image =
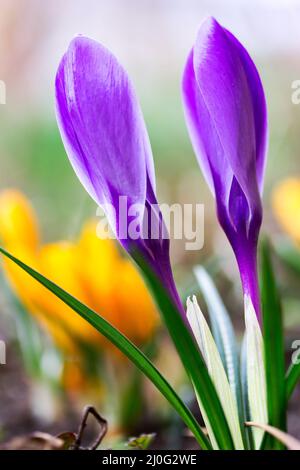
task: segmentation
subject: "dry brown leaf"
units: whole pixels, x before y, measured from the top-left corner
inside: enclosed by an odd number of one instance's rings
[[[59,438],[46,433],[40,432],[34,432],[34,433],[27,435],[16,437],[5,443],[0,445],[0,450],[61,450],[64,446],[64,441]]]
[[[263,430],[267,432],[284,444],[289,450],[300,450],[300,441],[295,438],[292,436],[280,430],[279,429],[269,425],[252,422],[246,422],[245,424],[248,426],[252,426]]]

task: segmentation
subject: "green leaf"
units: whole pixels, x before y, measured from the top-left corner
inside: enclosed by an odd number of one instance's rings
[[[251,299],[246,294],[245,299],[245,313],[246,335],[246,339],[247,357],[246,361],[247,367],[247,377],[248,397],[251,420],[263,424],[268,424],[266,389],[266,382],[264,360],[264,351],[262,334]],[[254,429],[253,433],[255,448],[259,450],[263,436],[263,432],[259,429]]]
[[[230,386],[221,358],[217,347],[205,318],[198,304],[195,296],[193,296],[193,300],[187,299],[187,317],[199,347],[201,351],[208,369],[211,378],[214,384],[219,397],[232,434],[235,447],[238,450],[243,450],[244,448],[239,420],[236,400],[234,392]],[[214,429],[212,429],[205,423],[210,436],[213,447],[219,449],[216,445],[216,440],[214,434]],[[200,396],[200,407],[202,406]]]
[[[151,290],[164,319],[165,323],[183,364],[187,374],[195,390],[198,400],[200,399],[207,418],[214,433],[218,447],[225,450],[232,450],[234,446],[228,423],[214,385],[211,379],[204,361],[191,331],[187,326],[177,308],[160,282],[152,271],[139,258],[138,263]]]
[[[289,368],[287,373],[285,382],[286,394],[286,400],[289,400],[296,386],[300,380],[300,362],[298,363],[292,363]]]
[[[193,415],[163,376],[142,352],[121,333],[97,313],[90,309],[47,278],[28,266],[0,247],[0,252],[15,263],[64,302],[94,327],[117,347],[145,374],[168,401],[177,412],[194,435],[200,446],[206,450],[211,449],[211,445],[201,429],[198,423]]]
[[[222,300],[211,278],[206,270],[202,266],[197,266],[194,271],[200,288],[208,308],[208,312],[213,334],[215,340],[226,371],[229,382],[235,396],[238,408],[239,416],[242,432],[244,435],[244,424],[245,420],[243,404],[239,366],[238,348],[232,323],[230,317]]]
[[[271,261],[270,247],[268,241],[264,240],[261,246],[261,289],[262,301],[264,350],[265,358],[268,411],[268,424],[285,431],[286,429],[286,395],[285,372],[284,340],[283,335],[283,325],[280,299],[276,284]],[[275,443],[276,447],[282,448],[282,444]]]

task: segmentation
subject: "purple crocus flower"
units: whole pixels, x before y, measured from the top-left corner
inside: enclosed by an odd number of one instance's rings
[[[265,164],[267,133],[267,115],[265,97],[261,81],[255,65],[246,50],[234,36],[213,18],[208,18],[201,26],[195,43],[188,57],[183,76],[183,99],[186,122],[194,149],[205,178],[215,196],[218,219],[230,242],[234,251],[240,271],[244,294],[250,297],[258,317],[260,317],[260,306],[257,276],[257,242],[262,219],[262,209],[261,198]]]
[[[155,174],[151,146],[140,107],[132,85],[126,72],[113,55],[102,45],[86,37],[78,36],[70,44],[60,63],[56,78],[56,110],[58,123],[64,145],[74,170],[86,190],[99,206],[104,209],[113,231],[127,252],[141,264],[145,263],[154,271],[168,291],[184,317],[185,315],[174,282],[169,259],[169,241],[160,211],[157,205],[155,193]],[[133,222],[135,229],[134,236],[129,229]]]

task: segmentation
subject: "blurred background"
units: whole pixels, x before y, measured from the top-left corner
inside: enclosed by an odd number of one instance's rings
[[[249,51],[259,70],[264,86],[268,103],[270,136],[264,199],[264,231],[271,235],[277,252],[278,277],[282,293],[287,335],[287,357],[291,356],[291,342],[300,337],[299,264],[297,260],[299,238],[291,228],[297,217],[296,213],[283,222],[280,214],[291,210],[285,203],[285,191],[275,198],[279,183],[288,178],[300,179],[300,106],[292,103],[292,83],[300,78],[300,0],[231,0],[224,2],[220,0],[71,0],[44,2],[37,0],[0,0],[0,78],[6,84],[6,104],[0,104],[0,190],[14,189],[22,193],[36,213],[42,244],[52,244],[60,240],[71,243],[78,238],[86,221],[95,216],[96,208],[79,183],[68,162],[61,142],[54,115],[54,77],[60,59],[74,35],[81,33],[100,41],[112,50],[127,70],[138,92],[152,144],[157,174],[159,201],[170,203],[203,203],[205,207],[205,241],[203,249],[197,252],[185,252],[184,241],[172,242],[172,255],[176,277],[183,297],[196,289],[192,271],[192,265],[203,263],[210,269],[239,331],[243,329],[242,306],[238,275],[231,250],[216,221],[213,201],[196,162],[184,123],[180,93],[181,76],[186,57],[201,22],[207,15],[212,15],[236,35]],[[96,358],[85,360],[68,373],[71,380],[62,380],[66,352],[49,326],[34,318],[20,287],[11,274],[11,290],[6,275],[1,276],[0,337],[7,343],[7,364],[0,366],[0,422],[1,440],[38,429],[56,433],[77,428],[83,404],[90,402],[110,420],[111,436],[127,436],[139,432],[155,432],[161,426],[164,444],[178,435],[179,440],[183,437],[176,417],[170,415],[166,405],[147,384],[141,384],[127,362],[103,360],[103,369],[91,372],[90,387],[79,374]],[[174,370],[175,356],[161,328],[149,326],[149,336],[137,338],[164,371]],[[141,388],[146,420],[127,420],[134,407],[130,400],[137,389]],[[124,410],[116,413],[115,404],[108,404],[109,379],[118,392],[116,402],[125,401]],[[300,218],[300,184],[287,187]],[[293,434],[300,436],[300,425],[292,408],[290,417]],[[24,336],[31,345],[38,339],[29,359],[24,361]],[[190,396],[179,368],[178,377],[169,378]],[[129,307],[131,316],[140,315],[133,302]],[[33,361],[39,363],[37,372]]]

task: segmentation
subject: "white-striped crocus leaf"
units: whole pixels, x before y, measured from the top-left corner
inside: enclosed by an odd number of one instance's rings
[[[221,298],[211,278],[206,270],[201,266],[197,266],[194,270],[198,283],[207,305],[209,318],[212,332],[228,377],[229,382],[235,396],[237,403],[240,393],[238,355],[234,330],[229,315]]]
[[[217,392],[227,420],[232,436],[235,448],[240,450],[244,448],[239,421],[236,400],[229,383],[219,352],[209,327],[203,314],[198,304],[195,296],[191,299],[187,298],[187,317],[192,330],[205,362],[209,373]],[[198,397],[199,404],[212,445],[216,450],[218,447],[212,430],[207,418],[203,412],[203,408],[201,402],[201,397]]]
[[[246,339],[247,357],[247,375],[248,397],[251,420],[254,422],[264,425],[268,423],[266,389],[266,383],[264,359],[264,355],[263,340],[261,331],[253,305],[249,296],[245,296],[244,302],[245,310]],[[264,432],[261,429],[255,428],[253,432],[255,448],[259,449],[261,444]]]

